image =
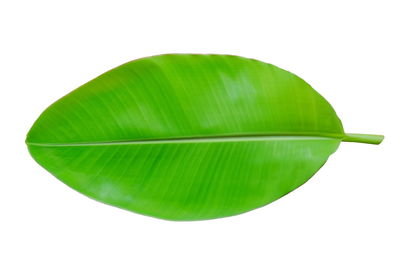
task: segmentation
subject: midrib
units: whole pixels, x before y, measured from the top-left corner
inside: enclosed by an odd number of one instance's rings
[[[302,133],[290,134],[281,133],[277,134],[263,134],[241,135],[208,136],[195,136],[177,137],[153,139],[129,140],[102,141],[90,142],[62,143],[47,143],[27,142],[28,145],[35,146],[93,146],[116,145],[125,145],[138,144],[142,145],[149,144],[195,143],[231,142],[244,142],[276,140],[313,140],[336,139],[343,140],[344,135],[329,133]]]

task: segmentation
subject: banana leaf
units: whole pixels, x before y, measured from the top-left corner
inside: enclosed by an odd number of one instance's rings
[[[47,108],[34,123],[27,136],[26,143],[31,155],[37,162],[65,184],[89,197],[105,203],[141,214],[169,220],[203,220],[235,215],[266,205],[290,192],[303,184],[316,173],[343,141],[378,144],[384,139],[381,135],[346,134],[339,119],[331,105],[308,84],[296,75],[270,64],[238,56],[220,55],[167,54],[134,60],[109,71],[76,89]]]

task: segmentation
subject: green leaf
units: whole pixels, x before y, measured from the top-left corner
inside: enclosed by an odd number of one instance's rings
[[[360,142],[378,144],[384,136],[373,135],[345,134],[340,120],[328,102],[300,78],[289,72],[259,61],[235,56],[221,55],[203,55],[171,54],[144,58],[127,63],[103,74],[60,99],[44,111],[29,131],[26,142],[33,158],[42,166],[67,185],[96,200],[142,214],[173,220],[197,220],[217,218],[239,214],[265,205],[279,198],[303,184],[322,166],[342,141]]]

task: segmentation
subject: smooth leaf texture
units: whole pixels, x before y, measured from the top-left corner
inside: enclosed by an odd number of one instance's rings
[[[226,55],[201,55],[171,54],[144,58],[127,63],[107,72],[60,99],[44,111],[29,131],[26,142],[30,152],[36,161],[64,183],[93,199],[139,213],[169,220],[197,220],[217,218],[239,214],[265,205],[279,198],[303,184],[320,168],[337,148],[342,140],[379,144],[384,137],[376,135],[344,134],[342,125],[331,105],[305,82],[293,74],[271,65],[256,60]]]

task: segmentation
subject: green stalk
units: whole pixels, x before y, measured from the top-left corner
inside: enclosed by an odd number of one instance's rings
[[[384,137],[383,135],[364,134],[360,134],[346,133],[343,138],[342,141],[347,142],[354,142],[363,143],[374,144],[378,145],[379,144],[383,141]]]

